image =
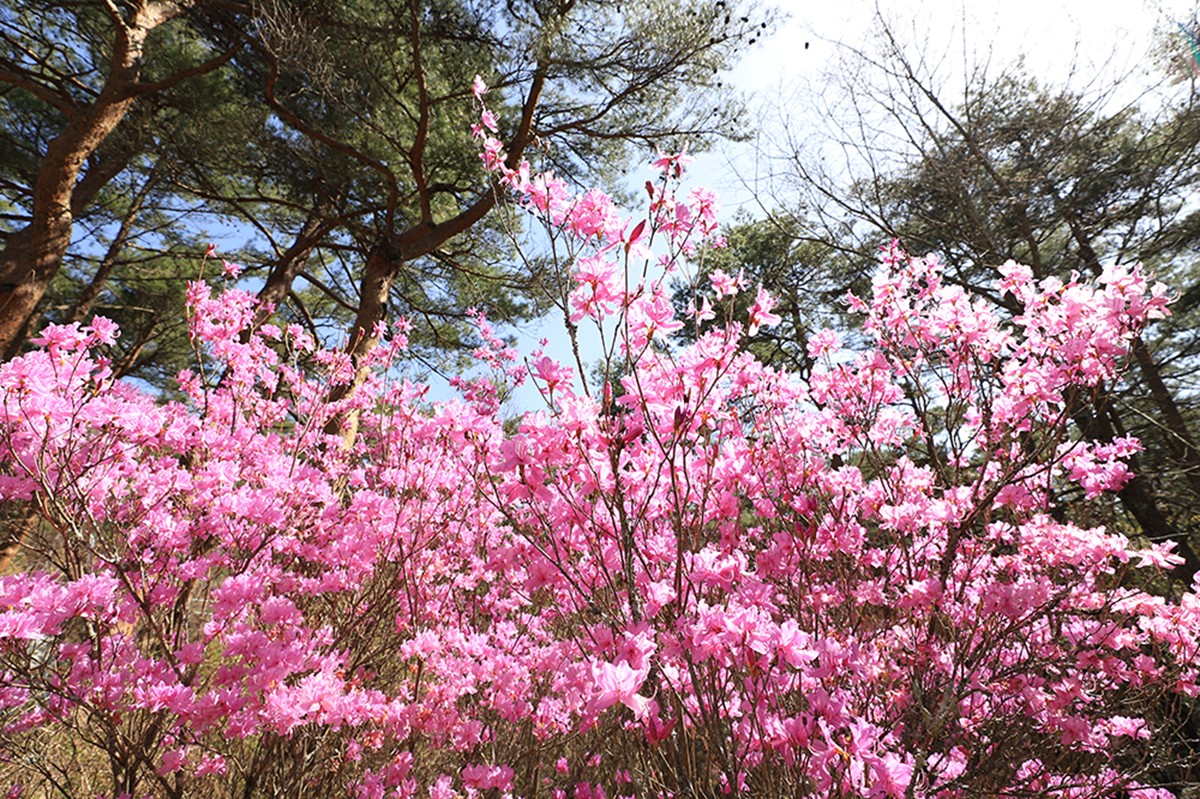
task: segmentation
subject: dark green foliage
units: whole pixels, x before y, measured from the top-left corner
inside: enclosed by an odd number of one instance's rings
[[[734,220],[725,233],[727,247],[705,253],[702,271],[691,285],[678,286],[673,300],[686,324],[680,336],[690,339],[696,335],[694,319],[688,312],[689,305],[700,295],[711,295],[709,276],[718,269],[732,276],[743,275],[746,287],[730,304],[728,299],[713,307],[720,321],[729,315],[744,324],[759,285],[766,287],[777,301],[774,312],[782,318],[779,325],[760,329],[748,339],[747,346],[763,362],[807,375],[812,365],[807,353],[807,343],[810,335],[824,327],[836,327],[847,292],[869,290],[870,273],[852,269],[833,249],[821,242],[803,238],[782,220],[752,220],[743,216]]]

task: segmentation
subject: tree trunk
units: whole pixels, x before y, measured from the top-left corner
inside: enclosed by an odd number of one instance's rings
[[[7,360],[17,354],[28,335],[28,330],[38,305],[60,263],[70,241],[70,227],[68,219],[65,233],[59,230],[39,231],[26,228],[12,235],[0,257],[0,359]]]
[[[330,402],[337,402],[352,394],[367,377],[366,359],[378,342],[377,327],[384,319],[392,285],[405,259],[389,239],[377,243],[369,252],[360,286],[360,297],[358,309],[345,349],[354,362],[355,372],[352,382],[335,387],[330,395]],[[347,447],[353,443],[358,427],[358,414],[336,415],[326,424],[325,433],[336,434],[340,432]]]
[[[1182,413],[1162,378],[1161,371],[1140,336],[1131,343],[1131,352],[1161,414],[1169,451],[1187,475],[1193,491],[1200,495],[1200,458]],[[1134,467],[1135,476],[1118,495],[1151,541],[1171,540],[1177,544],[1177,553],[1186,561],[1175,573],[1176,577],[1182,576],[1188,586],[1200,569],[1200,558],[1192,547],[1189,535],[1168,522],[1145,480],[1140,477]],[[1103,272],[1098,256],[1077,215],[1056,193],[1052,197],[1064,216],[1085,266],[1098,278]],[[1105,422],[1107,434],[1104,440],[1112,440],[1112,427]],[[1102,417],[1104,409],[1097,407],[1098,416]]]
[[[1160,413],[1167,447],[1184,472],[1194,493],[1200,498],[1200,453],[1191,435],[1183,415],[1166,385],[1159,368],[1143,339],[1139,337],[1132,342],[1131,349],[1140,372]]]
[[[436,222],[431,218],[423,219],[397,235],[382,237],[369,253],[360,286],[359,306],[345,350],[354,361],[355,376],[351,384],[339,386],[331,392],[330,401],[337,401],[349,396],[361,385],[367,374],[367,357],[378,342],[377,327],[384,319],[392,285],[405,264],[432,253],[452,238],[468,230],[484,218],[495,205],[500,187],[493,184],[470,205],[445,221]],[[521,119],[509,144],[505,164],[510,170],[517,167],[531,138],[534,114],[540,102],[548,66],[540,61],[523,104]],[[357,433],[357,414],[336,415],[326,424],[325,431],[330,434],[341,432],[346,448],[352,444]],[[418,192],[424,196],[426,190],[418,160],[414,158],[414,176],[418,182]],[[423,213],[431,215],[428,203],[423,201]]]
[[[49,143],[34,184],[30,224],[10,236],[0,256],[0,359],[9,359],[20,351],[38,307],[70,244],[74,219],[73,198],[85,163],[125,117],[136,98],[145,42],[151,31],[180,11],[174,2],[140,2],[126,20],[114,10],[109,14],[115,28],[112,58],[105,83],[91,106],[75,108],[62,132]]]
[[[1134,475],[1117,494],[1122,505],[1133,518],[1147,538],[1152,542],[1173,541],[1177,544],[1176,553],[1184,559],[1184,563],[1175,569],[1172,576],[1189,586],[1200,569],[1200,558],[1193,549],[1187,536],[1173,524],[1162,511],[1150,485],[1139,472],[1135,458],[1131,457],[1127,460]],[[1089,403],[1080,398],[1070,400],[1070,412],[1072,419],[1086,438],[1103,443],[1110,443],[1116,435],[1104,398],[1096,397]]]
[[[86,159],[116,127],[132,102],[132,96],[120,96],[106,85],[105,91],[89,111],[71,121],[60,135],[51,141],[41,165],[35,185],[31,222],[24,228],[11,235],[0,257],[0,358],[10,358],[19,352],[34,318],[35,311],[70,244],[73,224],[72,194]]]
[[[306,219],[292,244],[276,259],[262,289],[258,293],[257,298],[260,304],[255,314],[253,325],[254,330],[266,323],[275,310],[291,293],[293,284],[313,250],[320,241],[333,226],[327,222],[322,222],[319,211],[313,211]]]

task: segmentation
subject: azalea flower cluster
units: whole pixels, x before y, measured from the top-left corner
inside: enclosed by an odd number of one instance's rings
[[[429,402],[425,387],[394,378],[389,366],[404,355],[403,329],[370,353],[375,366],[354,391],[355,365],[296,328],[254,327],[254,297],[196,283],[189,292],[197,368],[179,376],[180,401],[164,402],[112,378],[102,354],[117,333],[107,321],[47,329],[37,350],[0,366],[0,490],[9,523],[23,527],[22,570],[0,578],[0,745],[13,780],[40,785],[65,777],[34,754],[65,740],[88,764],[73,791],[132,796],[584,797],[757,795],[838,797],[1171,796],[1154,782],[1171,761],[1170,737],[1199,692],[1200,588],[1170,582],[1171,548],[1064,521],[1060,497],[1074,485],[1093,498],[1121,488],[1136,441],[1078,441],[1066,423],[1076,402],[1120,378],[1121,358],[1148,319],[1166,313],[1165,295],[1137,269],[1110,269],[1097,283],[1040,281],[1011,264],[1002,285],[1025,310],[1008,321],[943,281],[938,262],[886,247],[871,298],[852,298],[873,344],[853,353],[829,330],[810,339],[817,367],[807,380],[765,367],[739,346],[750,330],[779,321],[761,287],[746,319],[730,317],[743,279],[718,273],[691,309],[728,308],[724,321],[685,347],[665,339],[682,324],[668,299],[669,281],[718,237],[713,197],[672,192],[687,157],[663,156],[643,217],[629,220],[599,191],[580,194],[524,163],[509,169],[486,114],[477,129],[485,159],[511,196],[573,244],[569,315],[616,333],[600,387],[541,352],[528,371],[482,319],[481,359],[506,380],[532,379],[548,402],[507,433],[493,393],[463,379],[463,401]],[[356,434],[341,435],[337,422],[354,417]]]

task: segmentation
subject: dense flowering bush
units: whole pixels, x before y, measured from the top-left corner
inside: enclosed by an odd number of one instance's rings
[[[370,353],[366,380],[346,393],[362,365],[318,345],[299,328],[253,327],[252,296],[195,283],[189,292],[197,368],[178,377],[183,401],[166,403],[112,379],[101,354],[116,332],[105,320],[45,330],[37,351],[0,366],[0,490],[11,524],[26,527],[24,570],[0,579],[0,742],[11,780],[74,796],[631,796],[1171,796],[1154,782],[1180,759],[1172,736],[1198,691],[1200,600],[1160,577],[1175,559],[1168,549],[1062,519],[1060,497],[1073,486],[1097,501],[1129,478],[1122,461],[1137,441],[1078,441],[1066,425],[1073,405],[1119,378],[1121,358],[1147,319],[1165,313],[1165,295],[1136,269],[1110,269],[1097,283],[1032,281],[1027,269],[1009,264],[1001,285],[1025,310],[1008,321],[942,280],[938,262],[886,248],[872,298],[853,299],[873,346],[848,353],[830,330],[811,339],[818,368],[805,379],[766,368],[738,348],[744,333],[775,322],[770,295],[758,288],[748,319],[727,318],[744,281],[718,272],[692,305],[697,319],[718,321],[686,348],[665,343],[679,325],[666,289],[717,236],[715,198],[672,193],[686,156],[662,157],[643,220],[627,220],[601,192],[576,195],[554,176],[507,166],[487,115],[476,133],[503,189],[548,225],[576,280],[563,305],[574,321],[600,327],[606,377],[591,391],[573,369],[537,352],[523,362],[479,319],[493,379],[459,379],[463,400],[436,403],[388,370],[404,349],[403,326]],[[494,380],[533,380],[546,404],[505,433]],[[339,436],[336,423],[354,415],[358,432]]]

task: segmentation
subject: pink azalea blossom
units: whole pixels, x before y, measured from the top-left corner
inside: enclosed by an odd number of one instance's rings
[[[384,345],[357,362],[298,327],[255,327],[263,310],[251,293],[189,283],[188,331],[196,360],[168,399],[115,379],[103,356],[118,332],[112,324],[49,327],[33,350],[0,365],[0,495],[37,519],[37,537],[0,580],[0,704],[13,779],[41,779],[25,758],[47,740],[71,740],[82,762],[121,762],[122,775],[87,775],[108,796],[137,784],[217,794],[253,765],[263,780],[316,780],[328,792],[360,797],[485,795],[621,796],[690,781],[695,793],[747,793],[767,784],[783,796],[1161,796],[1133,780],[1172,751],[1162,705],[1200,696],[1200,579],[1162,591],[1179,561],[1168,542],[1138,542],[1075,511],[1123,489],[1138,442],[1124,437],[1093,441],[1069,424],[1073,406],[1122,379],[1131,344],[1168,301],[1137,267],[1110,267],[1094,282],[1073,274],[1035,282],[1029,269],[1007,264],[994,290],[1012,298],[1012,314],[980,303],[945,278],[942,263],[886,245],[870,296],[850,301],[863,332],[842,345],[830,330],[811,337],[812,370],[798,375],[758,363],[742,336],[780,320],[760,287],[746,320],[717,319],[706,292],[674,296],[674,278],[694,274],[716,222],[715,199],[700,191],[681,201],[674,183],[687,158],[664,155],[641,216],[509,158],[481,122],[479,145],[502,190],[550,231],[572,279],[554,297],[577,326],[592,325],[606,350],[596,378],[575,374],[541,351],[524,355],[475,311],[474,368],[452,379],[461,396],[433,401],[429,386],[403,379],[402,348]],[[545,393],[543,407],[509,419],[499,401],[528,374]],[[674,338],[677,306],[709,322],[688,342]],[[711,273],[718,300],[744,289],[744,276]],[[257,757],[279,748],[305,753],[304,759]],[[1129,577],[1139,567],[1163,570],[1149,581]]]
[[[597,691],[593,705],[598,712],[619,703],[632,710],[636,718],[644,718],[650,712],[652,705],[651,700],[636,692],[645,680],[645,670],[636,670],[625,662],[614,663],[601,662],[593,664],[593,677]]]
[[[756,334],[760,327],[764,326],[768,327],[778,325],[782,319],[772,311],[775,305],[775,300],[760,284],[755,301],[750,309],[749,316],[748,334],[752,336]]]

